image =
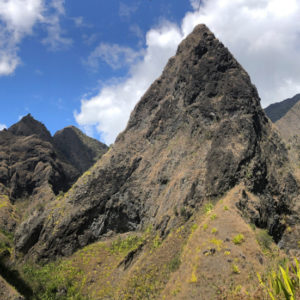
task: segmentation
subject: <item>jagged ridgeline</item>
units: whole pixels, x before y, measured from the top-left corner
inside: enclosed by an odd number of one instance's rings
[[[93,165],[97,159],[107,151],[107,146],[95,140],[84,135],[80,130],[73,127],[68,127],[60,131],[53,137],[43,124],[36,120],[29,114],[8,129],[0,132],[0,196],[1,200],[0,221],[0,229],[13,233],[20,219],[24,218],[32,212],[38,210],[55,198],[57,194],[67,191],[83,172]]]
[[[76,250],[105,236],[120,233],[143,230],[150,224],[164,237],[180,223],[176,211],[182,211],[189,219],[205,201],[216,199],[239,184],[244,186],[243,196],[235,201],[246,220],[268,230],[276,242],[280,242],[283,248],[298,249],[297,239],[283,239],[286,227],[295,225],[296,216],[295,205],[298,193],[298,186],[289,168],[286,149],[260,106],[260,100],[256,88],[251,83],[249,76],[228,50],[210,31],[205,25],[200,25],[179,45],[176,55],[169,60],[161,76],[153,83],[132,112],[126,129],[118,137],[115,143],[103,157],[84,175],[76,182],[63,198],[50,203],[45,210],[30,217],[19,228],[16,235],[16,249],[29,257],[37,259],[54,259],[60,256],[70,255]],[[247,192],[257,196],[256,202],[249,199]]]

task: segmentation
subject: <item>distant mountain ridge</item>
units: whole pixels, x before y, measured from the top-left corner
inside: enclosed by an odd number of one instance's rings
[[[285,115],[294,105],[300,101],[300,94],[296,94],[294,97],[275,103],[274,103],[270,105],[264,109],[267,115],[271,120],[274,124],[276,122],[285,116]]]
[[[79,129],[74,126],[69,126],[55,133],[53,140],[56,148],[68,159],[70,163],[78,169],[80,173],[82,173],[92,166],[93,162],[94,163],[107,151],[108,147],[102,143],[97,140],[93,139],[82,133]]]
[[[30,198],[30,202],[34,203],[34,199],[46,203],[61,191],[65,192],[83,172],[93,165],[98,158],[107,151],[107,146],[93,139],[86,136],[78,129],[74,127],[64,129],[59,132],[53,137],[44,125],[29,114],[6,130],[0,131],[0,194],[8,198],[10,204]],[[74,152],[81,156],[80,164],[74,157]],[[6,230],[12,230],[14,226],[9,225],[11,222],[7,222]],[[4,223],[0,220],[0,226]]]

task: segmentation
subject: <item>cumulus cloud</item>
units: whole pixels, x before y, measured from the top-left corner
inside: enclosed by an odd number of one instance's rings
[[[300,2],[297,0],[242,0],[238,1],[222,0],[205,0],[201,5],[199,9],[186,15],[182,24],[182,30],[184,35],[188,34],[197,23],[206,23],[216,35],[230,50],[251,76],[252,80],[257,87],[262,99],[262,104],[265,106],[272,102],[282,100],[288,97],[292,96],[300,91],[300,39],[299,31],[300,25]]]
[[[0,131],[1,131],[6,128],[8,127],[4,124],[0,124]]]
[[[59,23],[60,16],[64,14],[64,0],[53,0],[48,4],[43,0],[0,0],[0,76],[12,74],[21,62],[20,58],[18,56],[19,47],[24,37],[31,34],[32,34],[35,24],[45,24],[48,32],[48,36],[44,42],[52,47],[62,44],[65,45],[70,44],[70,40],[66,39],[61,36],[61,29]]]
[[[249,73],[261,96],[263,105],[292,96],[300,91],[300,37],[298,29],[300,28],[300,3],[296,0],[241,0],[237,1],[227,0],[190,0],[193,11],[187,13],[179,26],[172,23],[165,23],[158,27],[150,30],[146,35],[146,46],[143,57],[139,60],[134,62],[130,67],[128,76],[117,83],[104,85],[96,96],[83,98],[80,112],[74,114],[78,124],[92,132],[93,127],[101,134],[103,140],[107,143],[113,142],[117,134],[125,128],[130,113],[134,106],[155,78],[159,76],[169,57],[174,54],[179,42],[191,32],[196,24],[205,23],[230,50]]]
[[[42,0],[0,0],[0,75],[8,75],[13,73],[20,61],[17,54],[18,50],[18,45],[24,36],[32,33],[32,29],[35,23],[42,20],[42,15],[43,5]]]

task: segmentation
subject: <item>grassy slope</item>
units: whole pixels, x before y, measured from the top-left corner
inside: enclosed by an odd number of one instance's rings
[[[263,274],[283,256],[266,233],[245,223],[235,205],[239,198],[243,187],[239,186],[228,192],[214,207],[208,202],[198,214],[183,225],[172,231],[165,240],[161,239],[150,226],[144,233],[124,234],[116,238],[112,238],[92,244],[78,251],[70,257],[58,261],[41,267],[28,264],[23,267],[23,276],[36,292],[40,299],[184,299],[239,299],[267,299],[265,294],[259,286],[256,272]],[[244,236],[237,242],[233,239],[240,234]],[[178,216],[181,220],[184,224],[184,216]],[[256,201],[255,197],[249,194],[252,200]],[[261,241],[262,248],[257,241]]]

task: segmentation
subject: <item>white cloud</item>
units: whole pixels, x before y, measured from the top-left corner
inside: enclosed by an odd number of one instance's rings
[[[103,140],[108,144],[112,143],[117,135],[125,126],[131,111],[138,100],[149,86],[160,74],[162,68],[170,56],[174,55],[176,47],[182,38],[176,25],[167,23],[158,28],[150,30],[147,34],[146,39],[147,48],[145,50],[144,57],[130,67],[129,76],[126,80],[104,86],[101,90],[98,95],[89,99],[82,99],[81,113],[75,113],[75,117],[77,122],[86,129],[89,126],[96,126],[97,131],[101,132]]]
[[[6,128],[8,127],[4,124],[0,124],[0,131],[1,131]]]
[[[113,69],[118,69],[131,64],[135,63],[138,58],[143,54],[143,50],[138,52],[128,47],[123,47],[117,44],[113,44],[101,43],[90,55],[85,63],[93,69],[97,69],[99,66],[99,60],[103,61],[107,64]]]
[[[63,34],[64,33],[61,28],[60,23],[60,18],[65,15],[64,4],[65,0],[52,0],[50,6],[54,11],[53,13],[48,15],[43,21],[47,24],[47,28],[48,36],[42,40],[42,43],[47,46],[48,46],[51,51],[55,51],[68,48],[73,43],[72,39],[64,37]]]
[[[35,23],[42,20],[42,15],[43,5],[42,0],[0,0],[0,76],[12,74],[20,62],[20,60],[17,54],[18,50],[18,45],[24,36],[32,33],[32,29]]]
[[[119,83],[104,85],[96,96],[83,99],[80,112],[75,114],[76,121],[82,126],[96,129],[101,135],[106,143],[113,142],[117,134],[125,128],[130,113],[134,106],[155,78],[159,76],[169,57],[174,54],[179,42],[192,31],[196,24],[205,23],[230,50],[249,73],[262,98],[262,103],[265,107],[269,103],[284,99],[300,92],[300,36],[299,32],[300,24],[300,3],[296,0],[235,0],[206,0],[202,1],[190,0],[191,4],[194,10],[186,14],[179,27],[171,23],[166,23],[146,33],[146,47],[143,58],[131,65],[128,77]]]
[[[60,18],[64,13],[64,1],[60,0],[53,0],[47,5],[45,0],[0,0],[0,76],[12,74],[21,62],[21,60],[18,55],[19,48],[22,41],[27,35],[31,35],[34,29],[37,24],[45,24],[48,32],[48,37],[43,41],[47,44],[54,48],[61,44],[66,45],[70,45],[70,40],[62,37],[61,34],[61,29],[59,24]]]
[[[299,33],[300,23],[300,2],[297,0],[241,0],[237,1],[223,0],[205,0],[199,10],[186,15],[183,21],[182,28],[184,35],[188,34],[197,23],[205,23],[230,50],[249,73],[261,96],[263,105],[265,106],[277,100],[278,101],[292,96],[300,91],[300,37]]]

